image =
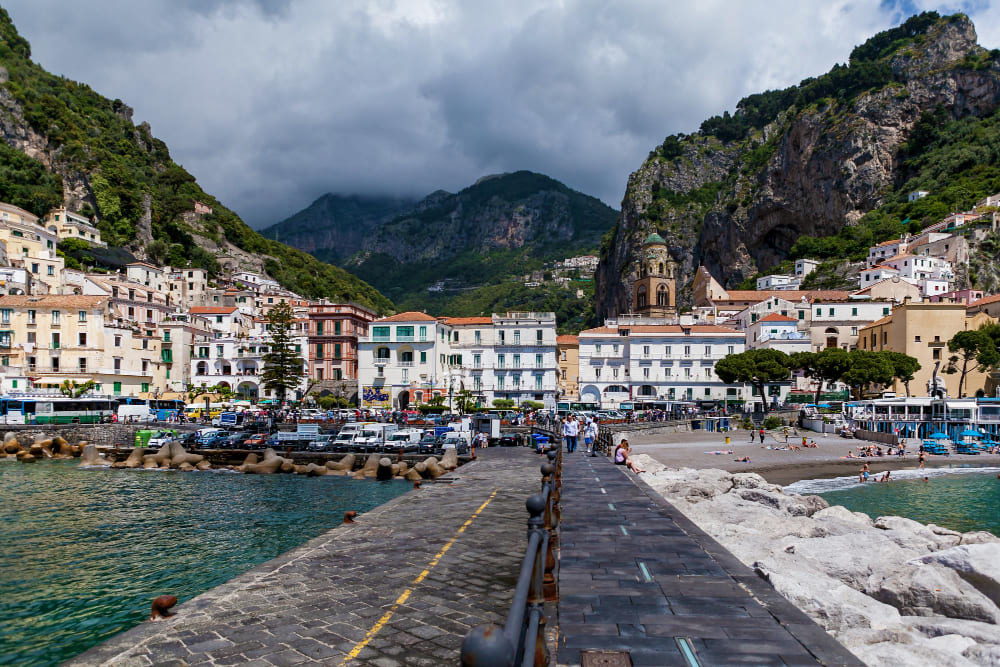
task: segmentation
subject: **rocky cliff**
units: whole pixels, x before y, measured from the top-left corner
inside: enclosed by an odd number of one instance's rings
[[[611,316],[627,309],[635,255],[642,240],[654,229],[666,239],[680,270],[679,290],[682,304],[690,302],[689,282],[697,265],[703,265],[729,286],[788,258],[794,244],[803,236],[825,237],[859,223],[865,214],[881,207],[912,175],[904,167],[914,127],[936,111],[942,121],[991,116],[1000,104],[1000,53],[978,47],[974,26],[965,15],[942,17],[926,12],[854,49],[850,63],[834,67],[829,73],[780,91],[770,91],[740,100],[736,113],[707,120],[697,134],[669,136],[629,178],[618,224],[603,246],[596,287],[597,316]]]

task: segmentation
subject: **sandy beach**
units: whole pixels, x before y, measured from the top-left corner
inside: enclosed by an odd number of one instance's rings
[[[749,443],[749,432],[741,430],[730,433],[730,446],[725,444],[726,434],[700,431],[645,435],[640,432],[628,434],[635,454],[647,454],[665,465],[673,467],[712,468],[735,472],[756,472],[773,484],[786,485],[799,480],[850,475],[858,472],[864,463],[868,463],[873,474],[879,474],[886,470],[917,469],[918,465],[916,448],[920,445],[915,439],[908,444],[915,451],[902,458],[893,456],[859,459],[844,459],[848,452],[867,442],[800,430],[798,438],[790,433],[788,442],[799,445],[803,433],[818,446],[794,451],[776,448],[786,447],[781,431],[766,434],[764,447],[756,440]],[[1000,455],[928,456],[924,467],[1000,466]],[[749,456],[750,463],[736,461]]]

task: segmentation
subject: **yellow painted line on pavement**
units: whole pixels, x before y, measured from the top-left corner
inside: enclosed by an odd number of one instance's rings
[[[474,520],[496,496],[500,489],[495,489],[476,511],[468,518],[456,532],[454,536],[450,539],[411,583],[411,587],[403,591],[393,604],[379,619],[366,634],[362,640],[358,642],[341,662],[342,666],[355,659],[389,621],[401,605],[407,601],[413,592],[413,587],[422,582],[430,573],[460,536],[471,525]]]

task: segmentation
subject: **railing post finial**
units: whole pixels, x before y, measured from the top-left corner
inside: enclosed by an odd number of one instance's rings
[[[474,627],[463,639],[460,655],[462,667],[508,667],[514,662],[515,650],[502,628],[496,625],[491,624]]]

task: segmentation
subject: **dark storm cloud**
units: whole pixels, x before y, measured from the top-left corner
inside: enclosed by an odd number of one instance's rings
[[[567,1],[486,3],[453,1],[373,2],[245,0],[93,0],[84,4],[45,0],[16,0],[4,3],[22,34],[32,42],[34,58],[49,70],[88,83],[103,94],[126,101],[201,184],[257,227],[287,216],[324,192],[424,194],[439,188],[457,190],[487,173],[525,169],[543,172],[618,206],[628,175],[668,133],[694,131],[704,117],[730,108],[746,93],[791,84],[845,60],[853,46],[922,3],[782,0],[756,3],[701,0],[697,3]],[[996,12],[979,0],[967,5],[986,44],[995,46]]]

